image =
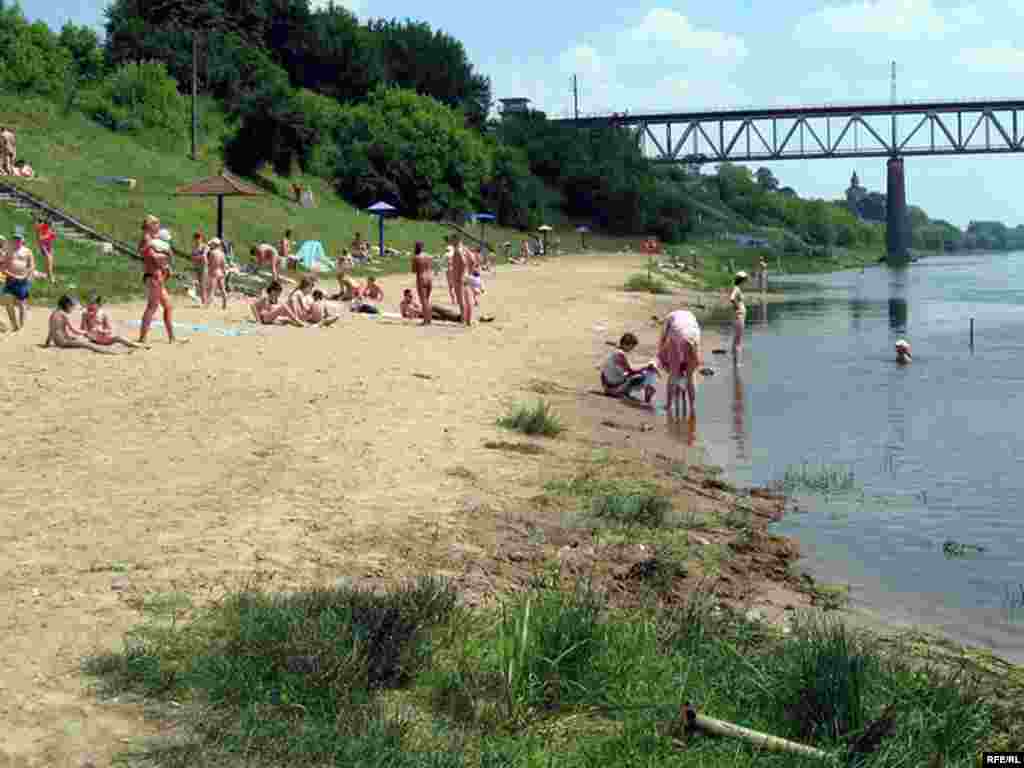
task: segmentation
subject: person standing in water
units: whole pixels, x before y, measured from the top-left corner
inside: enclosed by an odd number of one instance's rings
[[[900,338],[895,345],[895,349],[898,363],[902,365],[909,364],[912,360],[911,349],[910,344],[906,341]]]
[[[170,245],[157,237],[160,230],[160,220],[152,215],[147,215],[142,226],[142,235],[138,248],[139,254],[143,261],[144,273],[143,280],[146,288],[147,304],[142,317],[138,343],[145,345],[153,318],[158,308],[162,307],[165,329],[170,343],[174,343],[173,312],[169,293],[166,285],[171,276],[169,261],[171,253]]]
[[[729,300],[734,310],[734,333],[732,349],[733,360],[736,365],[741,365],[743,336],[746,314],[746,307],[741,287],[748,278],[748,274],[742,270],[735,274],[734,285]]]
[[[667,399],[667,414],[669,418],[683,419],[687,412],[687,401],[691,416],[695,416],[696,372],[704,366],[700,326],[694,314],[686,310],[676,310],[666,317],[658,344],[657,359],[660,366],[668,372]]]

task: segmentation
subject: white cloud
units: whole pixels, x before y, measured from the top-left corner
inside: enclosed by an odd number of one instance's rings
[[[953,37],[966,28],[982,24],[983,20],[976,6],[968,5],[940,9],[930,0],[857,0],[856,2],[828,6],[800,19],[795,26],[795,38],[807,47],[831,48],[862,48],[865,43],[864,37],[886,42],[925,42],[942,40]]]
[[[957,57],[958,64],[970,73],[1007,74],[1019,75],[1024,73],[1024,48],[1016,48],[1008,42],[998,42],[984,48],[966,48],[961,50]]]
[[[715,30],[696,28],[685,15],[668,9],[654,8],[636,23],[600,40],[572,46],[557,57],[557,65],[565,83],[575,74],[579,75],[581,109],[584,113],[622,111],[668,111],[745,104],[744,95],[731,81],[731,72],[747,56],[747,48],[742,38]],[[555,88],[553,92],[541,94],[545,87],[532,83],[535,96],[553,115],[567,113],[572,106],[571,88]],[[700,77],[694,77],[694,70],[714,58],[714,67],[703,70]],[[651,73],[658,73],[660,79],[652,81]]]
[[[717,58],[734,58],[741,59],[747,55],[747,48],[741,38],[714,30],[701,30],[694,28],[687,17],[673,10],[662,8],[656,8],[649,11],[640,24],[628,31],[629,38],[636,43],[668,43],[681,49],[699,51],[706,53]]]

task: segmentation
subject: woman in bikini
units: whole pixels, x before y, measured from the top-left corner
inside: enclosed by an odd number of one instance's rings
[[[665,320],[658,346],[657,359],[662,368],[668,372],[667,403],[667,414],[671,420],[675,410],[675,417],[681,419],[686,415],[688,401],[691,413],[695,415],[695,397],[696,391],[695,372],[703,366],[703,357],[700,341],[701,333],[698,321],[691,311],[678,310],[669,314]]]
[[[166,285],[172,274],[169,265],[171,250],[169,244],[159,239],[156,234],[160,231],[160,220],[155,216],[147,215],[142,226],[142,236],[138,248],[144,267],[144,279],[147,295],[147,305],[143,314],[138,342],[145,345],[153,318],[158,308],[162,307],[165,329],[170,343],[174,343],[173,312],[169,294]]]
[[[115,344],[120,344],[132,348],[143,348],[143,346],[114,333],[112,323],[109,316],[103,306],[103,299],[99,296],[93,296],[89,301],[81,317],[80,329],[92,343],[102,346],[111,346]]]
[[[734,362],[737,366],[741,364],[742,346],[746,312],[747,312],[741,287],[749,277],[745,271],[736,272],[733,288],[729,298],[735,313],[732,351]]]

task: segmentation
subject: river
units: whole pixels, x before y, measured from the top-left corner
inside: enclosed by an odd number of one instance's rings
[[[817,476],[823,467],[852,475],[852,488],[825,497],[819,493],[799,494],[803,512],[788,515],[775,529],[800,541],[805,567],[820,580],[850,585],[852,604],[896,623],[928,626],[962,642],[990,647],[1007,658],[1024,663],[1024,443],[1019,436],[1024,386],[1024,253],[932,257],[897,271],[884,266],[827,275],[778,277],[772,282],[788,296],[785,302],[762,304],[751,291],[744,365],[735,373],[728,358],[709,355],[719,374],[705,382],[701,394],[701,440],[707,459],[724,467],[728,476],[743,484],[767,484],[795,471]],[[913,364],[896,365],[893,345],[901,337],[913,344]],[[985,548],[962,556],[944,550],[947,541]],[[974,349],[969,346],[969,319],[975,320]]]

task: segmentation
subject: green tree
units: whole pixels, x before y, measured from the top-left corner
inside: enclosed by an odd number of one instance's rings
[[[80,26],[68,21],[61,29],[58,39],[59,44],[70,54],[77,81],[81,84],[95,83],[105,75],[105,62],[104,53],[97,33],[91,28],[84,25]]]
[[[755,173],[755,177],[758,185],[763,191],[772,192],[779,190],[779,183],[771,170],[765,167],[759,167]]]
[[[15,93],[33,93],[54,98],[63,93],[71,66],[71,54],[60,45],[56,36],[43,21],[29,24],[17,4],[11,5],[0,4],[0,49],[4,52],[0,60],[0,87]]]

